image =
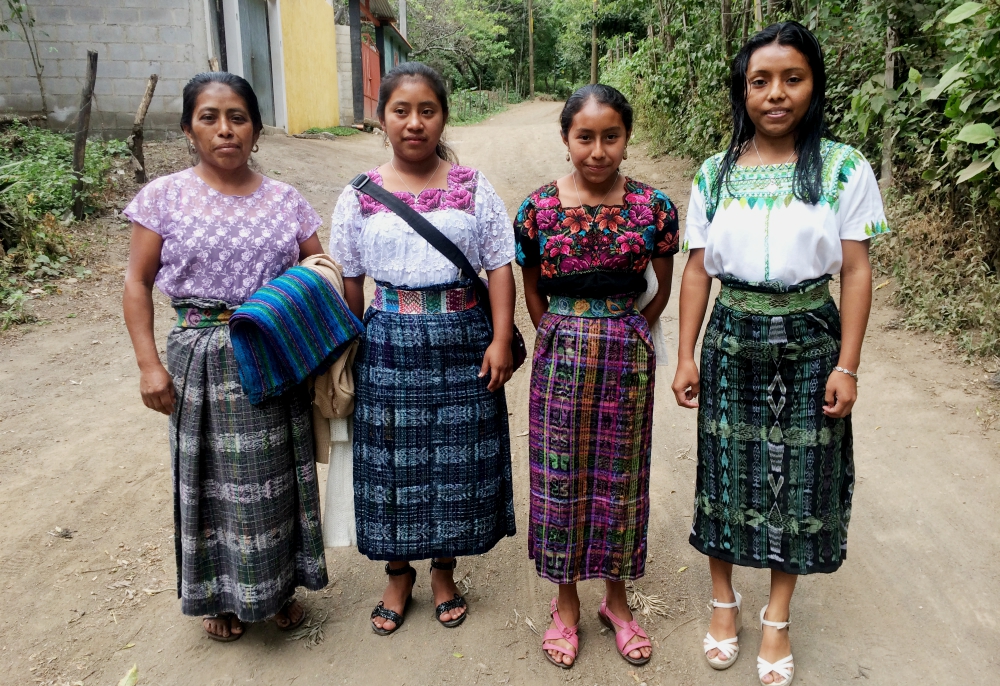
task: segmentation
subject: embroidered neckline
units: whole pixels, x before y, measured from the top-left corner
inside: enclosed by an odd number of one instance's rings
[[[273,180],[262,174],[262,180],[258,188],[251,193],[242,195],[236,194],[225,194],[213,188],[195,172],[193,167],[181,171],[187,173],[200,185],[204,186],[209,196],[217,196],[227,200],[235,201],[240,200],[248,200],[254,198],[265,190],[265,187]]]
[[[419,212],[424,213],[439,210],[453,209],[475,215],[475,197],[477,189],[477,171],[470,167],[453,164],[447,173],[446,188],[426,188],[416,195],[408,191],[393,191],[393,195],[402,200]],[[383,204],[362,193],[357,193],[363,217],[367,217],[382,212],[391,212]],[[367,172],[370,179],[380,186],[384,186],[384,180],[377,168]]]
[[[532,194],[535,201],[544,198],[555,198],[558,202],[558,206],[546,209],[560,209],[564,211],[581,209],[585,210],[599,208],[615,210],[625,209],[632,205],[641,204],[647,204],[652,201],[654,188],[648,185],[623,175],[625,180],[623,199],[626,202],[614,204],[606,203],[595,205],[589,205],[583,204],[575,206],[564,206],[559,193],[557,182],[555,180],[541,187]],[[628,196],[643,196],[644,203],[627,201]]]

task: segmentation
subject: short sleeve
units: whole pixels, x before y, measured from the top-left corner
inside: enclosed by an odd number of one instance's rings
[[[694,249],[701,249],[706,247],[710,222],[707,211],[707,195],[710,191],[706,182],[705,164],[696,175],[692,185],[691,194],[688,206],[685,228],[683,247],[684,253]]]
[[[161,235],[167,219],[165,202],[166,190],[166,185],[169,181],[169,177],[161,177],[152,181],[142,188],[122,212],[129,220]]]
[[[478,176],[475,203],[475,211],[479,241],[480,261],[485,270],[490,271],[505,266],[514,260],[515,254],[514,236],[509,226],[509,221],[504,203],[486,177],[480,172]]]
[[[840,193],[837,206],[837,215],[840,240],[866,241],[877,235],[889,232],[882,199],[874,173],[868,162],[859,152],[855,151],[844,162],[845,167],[854,167],[850,170],[848,179]],[[842,169],[841,175],[848,170]]]
[[[654,246],[652,257],[656,258],[672,256],[678,252],[678,220],[676,208],[666,195],[657,190],[653,196],[652,207],[656,224],[656,232],[654,236]]]
[[[296,191],[293,191],[296,199],[296,216],[298,227],[296,239],[300,244],[315,234],[318,229],[322,224],[322,220],[318,213],[313,209],[307,200]]]
[[[516,244],[516,259],[518,264],[523,267],[535,267],[541,264],[541,250],[538,238],[536,219],[536,207],[529,196],[521,205],[516,215],[513,225]]]
[[[329,253],[342,267],[344,277],[354,277],[363,275],[365,271],[358,246],[362,223],[362,216],[357,194],[353,188],[348,187],[344,189],[336,204],[331,221]]]

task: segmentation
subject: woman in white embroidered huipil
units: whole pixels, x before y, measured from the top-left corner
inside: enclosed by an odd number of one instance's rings
[[[850,412],[857,397],[857,371],[872,297],[869,238],[888,230],[874,172],[859,151],[827,139],[823,118],[825,74],[820,46],[813,35],[796,21],[773,25],[751,38],[733,61],[730,99],[736,124],[729,150],[705,160],[693,183],[683,248],[690,253],[681,288],[678,367],[673,387],[679,405],[698,409],[698,467],[691,544],[708,557],[713,586],[713,616],[702,647],[712,668],[728,669],[737,659],[742,597],[732,588],[732,565],[771,569],[770,603],[761,609],[762,641],[757,667],[762,685],[789,686],[795,674],[788,633],[789,605],[798,575],[835,572],[845,559],[854,477]],[[714,277],[723,284],[704,336],[700,371],[693,358]],[[837,273],[841,278],[840,311],[830,296],[828,282]]]
[[[381,84],[378,111],[393,152],[392,161],[369,173],[370,179],[412,206],[462,250],[475,269],[488,272],[493,329],[469,282],[463,280],[458,268],[384,205],[348,186],[340,197],[333,215],[330,252],[343,266],[346,302],[359,317],[364,309],[363,284],[366,275],[376,280],[376,295],[364,317],[366,326],[355,366],[356,400],[354,419],[354,490],[358,548],[371,559],[387,561],[388,587],[371,616],[373,631],[384,636],[401,626],[417,573],[408,561],[432,558],[431,583],[438,621],[451,628],[465,620],[467,607],[453,580],[456,556],[482,554],[515,531],[507,411],[503,385],[512,373],[514,235],[502,201],[481,172],[452,163],[440,140],[449,113],[445,84],[437,72],[419,63],[403,63],[386,75]]]

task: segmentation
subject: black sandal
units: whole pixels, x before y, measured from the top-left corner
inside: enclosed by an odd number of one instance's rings
[[[435,611],[437,619],[444,627],[451,628],[457,627],[465,620],[468,615],[467,603],[463,596],[455,592],[453,599],[443,602],[436,607]],[[449,563],[443,563],[433,559],[431,561],[431,570],[436,569],[444,571],[450,571],[455,569],[458,562],[454,559]],[[445,621],[441,620],[441,614],[460,608],[466,608],[466,611],[456,619]]]
[[[404,615],[412,599],[412,592],[417,574],[416,570],[408,564],[404,567],[397,569],[391,569],[388,562],[385,567],[385,573],[390,576],[400,576],[404,574],[411,574],[411,589],[404,605],[403,615],[396,612],[385,607],[381,600],[372,612],[370,619],[378,617],[394,622],[396,626],[391,630],[387,630],[376,625],[372,622],[372,629],[377,635],[387,636],[393,633],[401,627],[404,621]]]

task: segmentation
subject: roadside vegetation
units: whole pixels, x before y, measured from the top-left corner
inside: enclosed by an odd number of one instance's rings
[[[13,324],[31,321],[31,315],[25,305],[32,298],[56,290],[56,280],[64,278],[85,279],[91,272],[80,259],[81,246],[74,236],[71,208],[73,202],[72,139],[64,135],[14,122],[0,129],[0,332]],[[127,157],[128,151],[123,141],[88,141],[83,179],[85,207],[88,214],[101,210],[108,202],[109,180],[116,157]]]

